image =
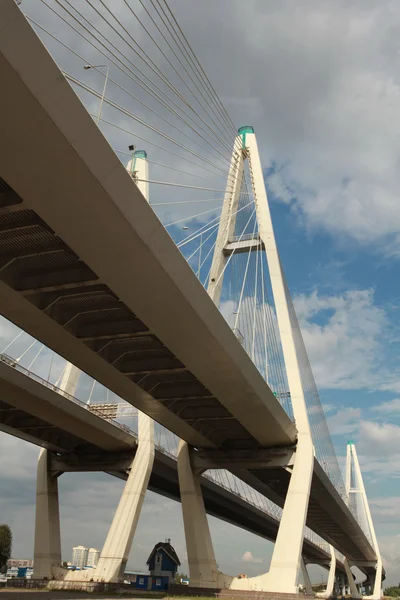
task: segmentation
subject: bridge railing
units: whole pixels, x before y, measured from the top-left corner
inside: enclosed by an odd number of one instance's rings
[[[13,358],[3,353],[4,354],[0,354],[0,361],[26,375],[39,383],[65,397],[76,404],[89,411],[103,418],[103,417],[100,413],[96,413],[95,406],[83,402],[74,396],[70,394],[33,372],[22,366]],[[106,420],[118,428],[137,437],[137,434],[127,426],[116,421],[116,420],[107,418]]]

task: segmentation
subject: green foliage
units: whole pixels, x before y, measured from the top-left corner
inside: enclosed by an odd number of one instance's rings
[[[11,530],[9,526],[5,524],[0,524],[0,569],[4,568],[7,562],[11,558],[12,539],[12,535]]]
[[[176,584],[180,584],[181,583],[181,579],[189,579],[187,575],[183,573],[179,573],[177,572],[175,576],[175,582]]]
[[[384,596],[396,597],[400,597],[400,584],[399,582],[399,586],[395,586],[389,587],[384,590]]]

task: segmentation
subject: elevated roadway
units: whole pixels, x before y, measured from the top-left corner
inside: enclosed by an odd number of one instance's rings
[[[54,472],[103,471],[125,480],[137,447],[137,438],[134,433],[114,422],[109,422],[92,412],[76,399],[61,394],[38,377],[36,381],[2,359],[0,363],[0,430],[53,452],[51,467]],[[201,483],[206,509],[209,514],[271,541],[275,541],[280,521],[274,516],[254,506],[241,497],[202,476]],[[155,460],[149,486],[150,490],[179,502],[180,498],[176,459],[156,447]],[[330,559],[325,549],[310,540],[304,539],[304,554],[309,562],[321,562]]]
[[[296,429],[169,236],[13,0],[0,2],[0,79],[4,93],[0,95],[0,127],[2,134],[0,161],[0,313],[198,449],[230,453],[251,452],[273,448],[293,448],[296,442]],[[331,482],[316,461],[307,525],[351,559],[375,560],[375,551]],[[239,471],[241,477],[282,506],[290,474],[289,468],[261,469]]]

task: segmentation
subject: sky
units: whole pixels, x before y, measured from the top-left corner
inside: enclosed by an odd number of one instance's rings
[[[400,82],[399,3],[394,1],[346,0],[282,0],[278,3],[270,0],[169,1],[180,24],[236,126],[251,124],[255,127],[279,249],[339,461],[343,464],[348,439],[355,441],[387,574],[387,584],[397,584],[400,559],[400,415],[399,334],[400,216],[398,193],[400,186]],[[69,560],[73,544],[101,547],[123,484],[104,475],[65,474],[60,479],[63,558]],[[37,448],[0,434],[0,520],[11,524],[14,534],[14,556],[32,556]],[[132,568],[145,569],[145,560],[156,542],[170,537],[187,572],[180,505],[148,492],[129,562]],[[256,574],[268,568],[272,544],[211,518],[210,523],[218,563],[224,572]],[[22,0],[33,14],[37,10],[33,1]],[[7,325],[3,323],[0,338],[8,339]]]

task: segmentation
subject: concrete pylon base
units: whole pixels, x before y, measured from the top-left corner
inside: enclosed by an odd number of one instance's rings
[[[145,495],[153,466],[155,449],[154,448],[154,421],[146,415],[139,413],[138,422],[138,448],[132,464],[131,470],[100,556],[99,562],[92,576],[94,581],[107,582],[116,582],[122,580]]]
[[[192,467],[189,447],[187,443],[181,440],[178,451],[178,472],[191,585],[195,588],[224,589],[248,591],[276,592],[293,594],[298,592],[297,580],[303,542],[303,534],[308,505],[308,501],[314,455],[311,440],[305,438],[298,445],[297,454],[292,474],[271,566],[270,572],[249,578],[232,577],[218,571],[200,484],[200,475]],[[277,556],[283,558],[279,563]]]
[[[316,597],[321,598],[331,598],[335,596],[335,592],[336,566],[336,556],[334,548],[330,544],[329,548],[330,548],[331,559],[329,568],[329,572],[326,590],[322,592],[316,594]]]
[[[50,473],[49,464],[49,452],[45,449],[41,449],[38,460],[37,471],[36,509],[34,551],[34,577],[51,579],[53,575],[52,568],[61,564],[61,551],[60,528],[59,510],[58,487],[58,479]]]
[[[362,598],[362,595],[360,594],[359,593],[355,583],[355,581],[348,561],[346,557],[343,562],[345,569],[351,596],[353,598]]]
[[[302,572],[304,585],[306,592],[307,595],[313,595],[313,591],[311,581],[309,577],[309,576],[304,558],[301,558],[300,566]]]

